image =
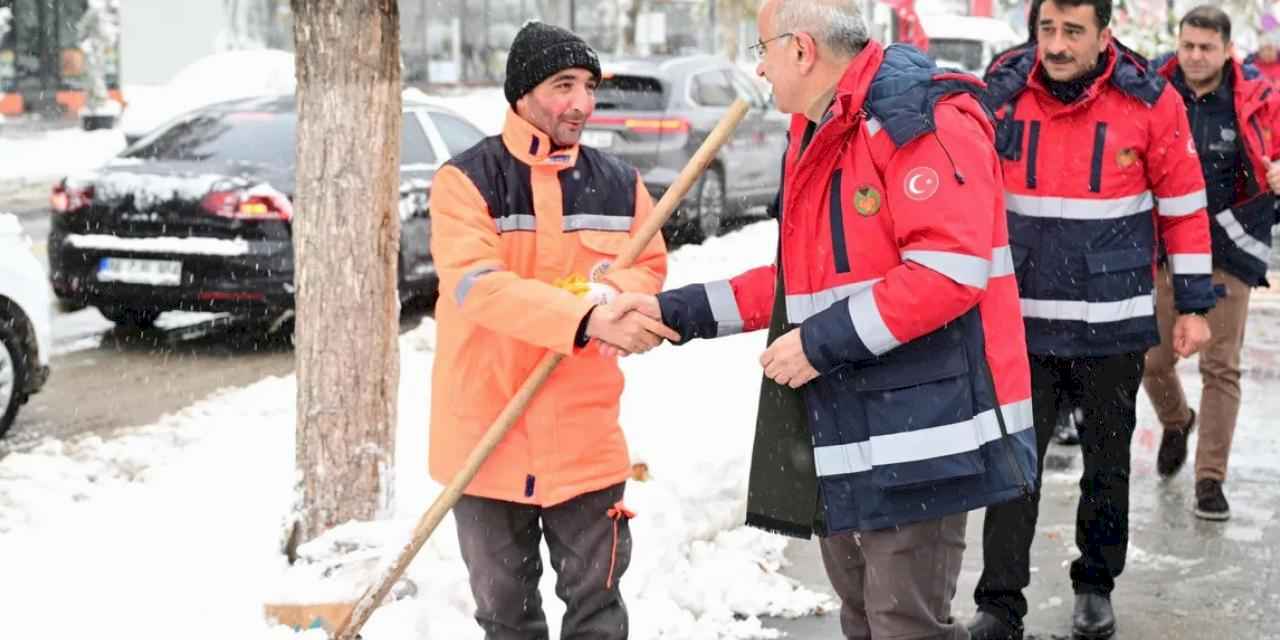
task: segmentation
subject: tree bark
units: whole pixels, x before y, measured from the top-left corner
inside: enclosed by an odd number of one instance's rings
[[[384,514],[391,504],[394,475],[394,440],[399,372],[397,270],[400,227],[398,213],[401,112],[398,6],[396,0],[292,0],[298,78],[297,187],[293,225],[295,254],[297,399],[296,452],[301,504],[294,536],[303,543],[348,520],[372,520]]]

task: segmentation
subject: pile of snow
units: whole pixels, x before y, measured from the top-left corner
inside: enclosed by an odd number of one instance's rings
[[[67,442],[55,441],[0,459],[0,598],[5,604],[5,633],[14,637],[65,638],[126,635],[133,640],[184,638],[323,638],[321,631],[299,634],[263,621],[262,603],[309,596],[302,585],[282,585],[285,563],[279,552],[282,525],[292,506],[296,382],[292,375],[221,393],[156,423],[105,441],[93,437]],[[662,350],[622,360],[628,383],[621,414],[635,461],[648,464],[652,480],[628,484],[627,505],[635,511],[633,563],[620,584],[631,614],[633,638],[775,638],[756,615],[803,615],[832,605],[830,599],[779,575],[786,539],[743,527],[747,472],[764,335],[757,333]],[[442,490],[425,474],[435,325],[430,319],[402,338],[395,514],[392,520],[344,525],[312,544],[320,551],[341,541],[367,560],[399,548],[423,510]],[[417,592],[379,609],[362,632],[366,640],[401,638],[464,640],[481,638],[452,519],[447,517],[406,573]],[[669,286],[727,276],[771,259],[777,226],[763,223],[672,254]],[[564,608],[554,593],[554,571],[547,570],[541,587],[554,638]],[[358,592],[367,585],[331,580],[318,586],[329,594]]]
[[[53,130],[35,137],[6,138],[0,144],[0,181],[32,182],[47,181],[52,185],[53,181],[71,173],[98,168],[125,148],[125,141],[122,134],[115,130],[100,130],[88,132],[78,129]]]
[[[0,212],[0,235],[22,235],[24,230],[17,216],[8,212]]]
[[[295,63],[293,54],[281,50],[260,49],[220,52],[199,59],[183,68],[163,87],[128,87],[125,95],[127,106],[121,118],[119,127],[128,137],[141,136],[183,113],[202,106],[228,100],[257,96],[292,94],[296,88]]]

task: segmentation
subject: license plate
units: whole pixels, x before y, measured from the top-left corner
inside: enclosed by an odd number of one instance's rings
[[[99,281],[165,286],[175,286],[180,284],[181,274],[181,261],[152,260],[117,258],[101,258],[97,275]]]
[[[595,148],[607,148],[612,146],[614,140],[613,133],[609,131],[584,131],[581,136],[580,141],[581,144]]]

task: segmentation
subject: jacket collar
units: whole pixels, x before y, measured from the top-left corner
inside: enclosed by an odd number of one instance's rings
[[[1233,58],[1228,65],[1223,82],[1230,84],[1238,118],[1247,119],[1250,114],[1259,107],[1271,88],[1265,78],[1255,73],[1253,78],[1247,73],[1243,64]],[[1171,83],[1178,71],[1176,56],[1171,56],[1158,68],[1158,73]]]
[[[865,104],[870,87],[884,60],[885,50],[877,41],[869,40],[861,52],[850,62],[836,87],[835,96],[831,109],[833,117],[846,117],[860,112]]]
[[[531,166],[545,165],[570,168],[576,164],[579,151],[579,145],[553,151],[553,145],[548,135],[520,116],[512,109],[508,109],[502,133],[502,140],[508,151],[522,162]]]
[[[1101,92],[1103,87],[1110,82],[1120,60],[1120,53],[1112,42],[1107,45],[1106,66],[1087,88],[1079,99],[1069,104],[1064,104],[1055,97],[1041,78],[1043,62],[1037,54],[1027,80],[1027,87],[1039,92],[1055,103],[1063,105],[1066,109],[1071,110],[1081,108],[1091,103]]]

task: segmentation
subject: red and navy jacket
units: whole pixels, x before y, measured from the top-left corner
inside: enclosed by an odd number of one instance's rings
[[[1236,124],[1235,130],[1247,167],[1238,176],[1234,197],[1230,206],[1217,211],[1209,211],[1214,266],[1234,275],[1251,286],[1269,286],[1266,276],[1272,246],[1272,227],[1276,221],[1274,202],[1266,177],[1270,162],[1280,157],[1280,145],[1274,133],[1280,126],[1280,92],[1275,91],[1268,80],[1256,69],[1232,60],[1228,64],[1225,81],[1231,86]],[[1175,56],[1169,55],[1158,60],[1155,66],[1161,76],[1172,83],[1178,64]]]
[[[1104,71],[1077,101],[1067,105],[1052,95],[1043,83],[1034,42],[1004,53],[988,70],[985,103],[997,117],[997,147],[1003,162],[1011,241],[1030,353],[1063,357],[1090,357],[1144,350],[1160,342],[1154,312],[1154,279],[1158,231],[1172,268],[1176,308],[1182,313],[1209,310],[1216,300],[1211,280],[1212,260],[1204,181],[1181,96],[1149,68],[1147,61],[1113,40]]]
[[[779,236],[786,321],[800,330],[805,355],[821,375],[803,387],[826,526],[829,532],[878,529],[970,510],[1011,499],[1034,485],[1036,462],[1028,362],[1007,235],[999,161],[992,144],[994,131],[976,96],[982,87],[974,78],[939,71],[922,53],[904,44],[883,48],[872,41],[850,64],[837,87],[832,105],[815,129],[805,116],[793,116],[779,197]],[[765,266],[724,281],[693,285],[659,294],[663,319],[687,341],[761,329],[770,324],[778,276],[775,266]]]

